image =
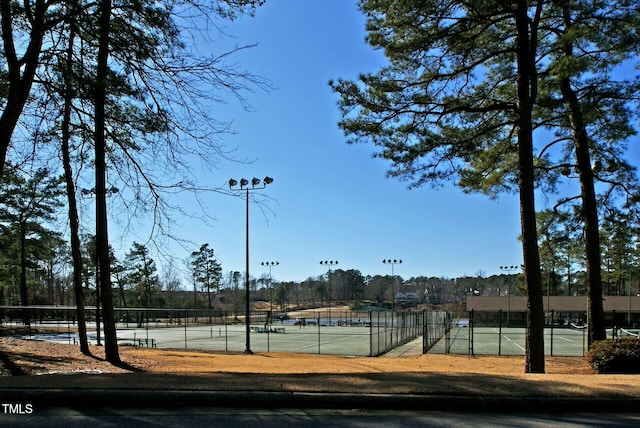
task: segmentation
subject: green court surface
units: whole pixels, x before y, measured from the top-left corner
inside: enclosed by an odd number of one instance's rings
[[[382,343],[403,342],[402,338],[394,337],[389,329],[374,330],[365,325],[310,324],[305,326],[276,322],[269,329],[262,324],[250,325],[249,348],[252,352],[275,352],[306,353],[363,356],[377,355]],[[143,327],[136,327],[134,323],[118,323],[117,335],[120,346],[138,346],[170,349],[245,352],[247,348],[246,326],[242,324],[220,325],[197,324],[183,325],[168,325],[164,323],[150,323]],[[471,354],[478,355],[526,355],[526,332],[524,328],[512,327],[470,327],[464,323],[458,323],[430,349],[429,353]],[[544,329],[545,355],[562,356],[584,356],[588,352],[586,328],[556,327]],[[50,324],[48,333],[21,335],[21,338],[77,344],[77,335],[68,324]],[[88,338],[92,344],[98,343],[94,324],[88,323]],[[638,336],[638,330],[616,329],[616,336]],[[611,337],[612,331],[608,329],[607,336]]]
[[[430,351],[434,353],[470,354],[485,355],[526,355],[526,330],[522,328],[511,327],[507,328],[489,327],[476,327],[472,329],[465,327],[453,327],[448,336],[440,340]],[[586,329],[560,328],[546,328],[544,333],[545,355],[566,356],[582,356],[586,354],[587,348],[587,342]]]
[[[304,326],[289,324],[275,324],[267,330],[263,324],[250,325],[249,343],[251,352],[275,352],[308,353],[366,356],[371,352],[371,329],[367,326],[308,325]],[[150,323],[146,326],[138,328],[132,322],[128,325],[120,322],[117,326],[117,336],[120,346],[131,346],[152,347],[162,349],[202,350],[244,352],[247,348],[245,324],[217,325],[197,325],[167,326],[162,323]],[[67,325],[50,323],[47,332],[40,332],[15,336],[23,339],[49,341],[63,343],[78,344],[77,333]],[[94,323],[87,323],[89,344],[95,345],[98,341]],[[102,331],[100,342],[104,343],[104,335]],[[373,340],[379,340],[377,335],[373,334]]]

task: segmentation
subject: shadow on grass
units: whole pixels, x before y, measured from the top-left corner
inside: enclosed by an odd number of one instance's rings
[[[11,357],[4,352],[0,351],[0,362],[4,368],[4,369],[8,371],[11,376],[18,376],[25,375],[28,374],[19,367],[19,366],[14,363]]]
[[[136,372],[141,373],[146,372],[146,371],[138,367],[136,367],[132,365],[122,361],[121,361],[117,363],[112,363],[113,366],[132,372]]]
[[[45,355],[28,352],[22,352],[0,351],[0,362],[4,367],[10,376],[31,375],[33,370],[21,368],[15,361],[20,361],[27,367],[38,369],[46,366],[50,367],[54,367],[59,363],[61,367],[70,362],[75,363],[79,366],[86,364],[86,359],[89,358],[101,362],[108,362],[105,358],[99,357],[91,354],[89,355],[82,354],[79,350],[77,357],[49,355]],[[121,361],[117,363],[109,363],[114,366],[130,372],[144,372],[145,370],[125,362]]]

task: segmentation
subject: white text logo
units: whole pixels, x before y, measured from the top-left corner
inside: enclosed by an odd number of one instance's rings
[[[9,403],[2,403],[3,414],[22,414],[27,415],[32,414],[33,410],[32,404],[27,404],[15,403],[17,404]]]

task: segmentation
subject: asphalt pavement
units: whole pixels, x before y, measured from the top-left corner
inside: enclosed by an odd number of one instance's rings
[[[359,378],[363,385],[375,385],[375,389],[355,390],[342,384],[340,374],[291,376],[277,375],[214,373],[203,375],[184,375],[141,373],[129,373],[122,375],[73,375],[15,376],[2,379],[0,386],[0,401],[6,414],[6,409],[18,411],[29,406],[32,410],[54,408],[80,408],[87,409],[100,407],[169,409],[187,407],[278,408],[408,410],[473,412],[596,412],[600,411],[640,413],[640,397],[629,396],[619,397],[611,396],[606,393],[562,396],[563,385],[548,389],[539,382],[533,382],[530,396],[515,396],[509,392],[513,379],[498,376],[456,375],[443,380],[443,374],[364,375]],[[421,354],[422,339],[419,338],[386,354],[391,357]],[[413,382],[418,393],[399,393],[394,391],[413,390],[405,387]],[[301,387],[295,388],[298,381]]]

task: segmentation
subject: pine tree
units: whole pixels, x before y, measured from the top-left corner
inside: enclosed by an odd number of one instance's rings
[[[412,186],[457,179],[463,187],[495,194],[500,190],[516,188],[519,195],[525,282],[528,296],[526,372],[544,372],[543,313],[540,269],[535,218],[535,179],[533,145],[533,111],[537,94],[536,52],[541,3],[531,6],[529,1],[442,1],[398,2],[390,0],[361,1],[361,8],[367,15],[368,43],[384,51],[391,64],[378,73],[360,76],[360,83],[339,80],[331,85],[341,96],[342,121],[340,125],[353,141],[371,142],[380,149],[377,155],[393,162],[388,175],[411,181]]]
[[[29,306],[29,294],[27,284],[27,271],[35,267],[34,253],[41,240],[52,232],[47,228],[47,223],[55,220],[55,215],[61,204],[60,198],[62,194],[61,177],[52,177],[48,169],[38,169],[31,174],[25,174],[9,165],[1,181],[0,192],[0,232],[14,236],[20,269],[19,279],[20,301],[22,306]],[[29,315],[25,311],[24,316],[24,323],[29,325]]]
[[[211,309],[213,308],[211,297],[211,289],[219,290],[220,282],[222,278],[222,268],[220,263],[215,257],[213,249],[209,247],[208,242],[200,246],[199,250],[191,253],[191,260],[192,274],[194,279],[200,286],[203,290],[206,289],[208,298],[208,308]]]

